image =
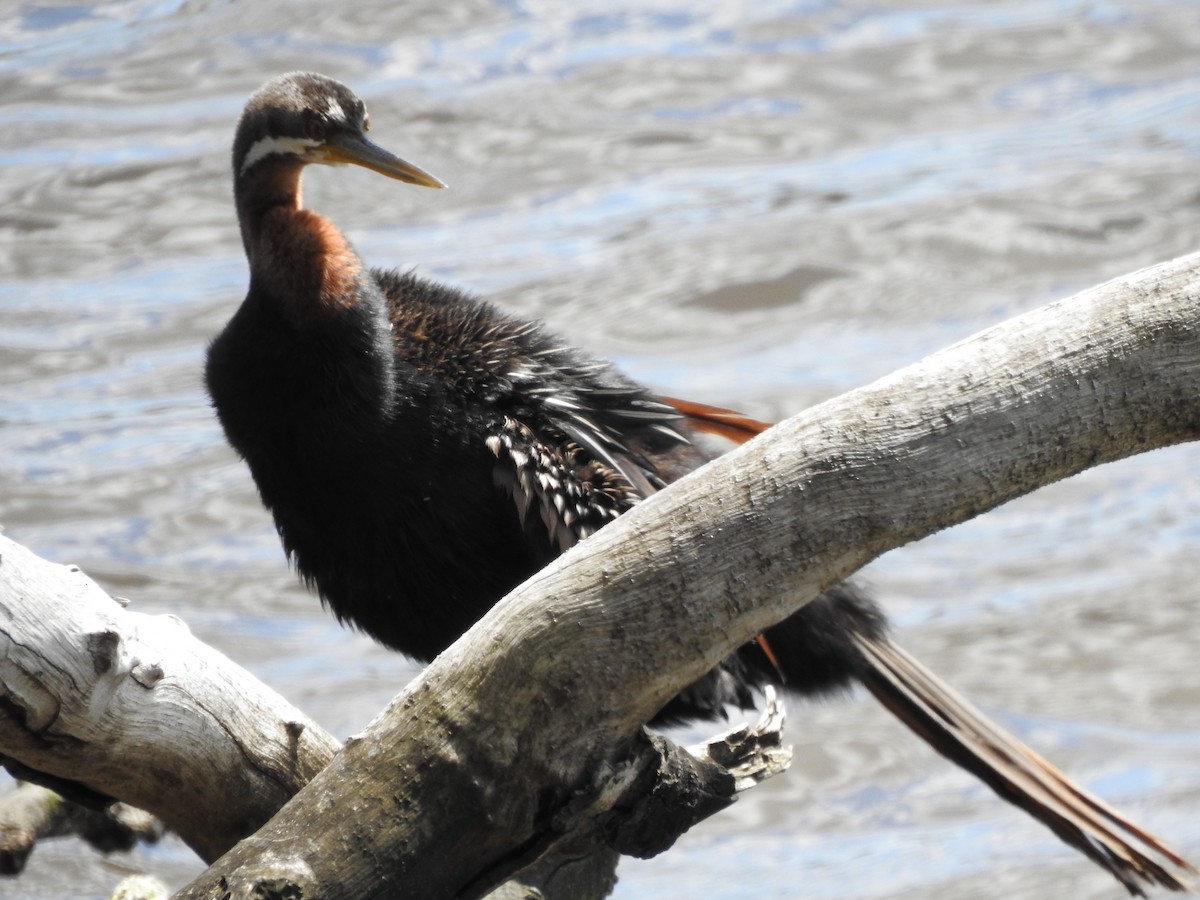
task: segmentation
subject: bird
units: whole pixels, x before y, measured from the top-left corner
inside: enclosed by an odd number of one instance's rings
[[[569,548],[710,458],[705,433],[744,442],[770,426],[729,410],[655,394],[604,360],[569,345],[539,322],[525,320],[467,292],[418,275],[367,266],[331,220],[301,204],[301,174],[308,164],[354,164],[411,185],[441,189],[441,180],[369,140],[366,104],[342,83],[317,73],[295,72],[272,79],[248,98],[231,149],[235,204],[250,275],[247,296],[208,348],[204,378],[217,417],[232,448],[245,460],[296,572],[340,621],[419,661],[431,661],[513,588]],[[1154,837],[1094,797],[972,706],[894,641],[881,608],[852,582],[836,586],[742,648],[666,704],[651,724],[718,718],[730,707],[750,708],[759,690],[774,683],[802,696],[825,697],[859,683],[925,741],[1106,869],[1134,895],[1150,884],[1185,890],[1188,863]]]

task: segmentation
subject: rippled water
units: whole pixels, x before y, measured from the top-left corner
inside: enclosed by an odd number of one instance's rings
[[[319,170],[306,179],[306,202],[334,217],[370,262],[414,266],[540,318],[661,389],[777,418],[872,379],[1006,317],[1200,245],[1200,12],[1191,0],[1100,2],[978,0],[949,4],[798,2],[588,2],[314,3],[128,0],[7,7],[0,25],[0,519],[9,535],[51,559],[74,562],[148,612],[171,611],[342,736],[362,726],[414,671],[411,665],[340,629],[293,583],[246,472],[223,443],[200,387],[202,350],[239,302],[247,277],[230,200],[227,149],[244,97],[270,75],[299,67],[348,81],[370,104],[376,138],[451,183],[451,192],[414,191],[359,170]],[[1081,780],[1200,858],[1200,686],[1196,682],[1200,523],[1195,447],[1181,447],[1097,470],[884,558],[866,573],[911,648]],[[789,732],[799,751],[795,769],[695,831],[661,859],[624,865],[618,897],[1118,897],[1109,879],[925,751],[862,697],[812,710],[792,704]],[[5,897],[103,896],[126,864],[186,881],[199,865],[173,841],[107,863],[69,841],[39,848],[25,878],[0,885]]]

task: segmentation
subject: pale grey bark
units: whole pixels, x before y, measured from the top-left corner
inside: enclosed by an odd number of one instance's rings
[[[162,828],[148,814],[111,798],[133,801],[156,813],[208,862],[251,833],[335,756],[339,743],[235,663],[191,637],[183,623],[171,616],[152,617],[125,609],[74,566],[54,565],[0,534],[0,762],[14,774],[52,785],[58,793],[26,783],[0,799],[0,876],[16,875],[40,839],[74,833],[105,849],[124,849],[138,839],[154,839]],[[527,896],[585,898],[605,896],[611,887],[618,855],[606,843],[639,856],[657,852],[698,821],[732,802],[737,793],[787,768],[791,752],[780,745],[783,711],[772,702],[759,726],[738,728],[688,753],[659,738],[647,738],[612,775],[606,790],[619,811],[593,823],[595,833],[579,834],[572,845],[559,848],[495,895],[497,899]],[[140,882],[120,885],[119,892],[144,890]]]
[[[194,638],[180,619],[125,610],[76,567],[50,563],[0,535],[0,756],[94,794],[114,797],[153,813],[175,830],[206,860],[214,859],[261,824],[329,762],[339,746],[333,737],[220,653]]]

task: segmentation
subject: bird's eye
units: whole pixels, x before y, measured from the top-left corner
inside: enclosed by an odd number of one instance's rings
[[[320,118],[314,115],[310,115],[305,118],[304,127],[306,136],[315,141],[323,141],[325,137],[325,125]]]

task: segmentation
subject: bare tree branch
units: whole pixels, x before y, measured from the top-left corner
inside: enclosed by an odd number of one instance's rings
[[[261,824],[330,761],[339,745],[332,736],[221,654],[194,638],[181,621],[172,616],[151,616],[122,608],[76,567],[52,564],[0,535],[0,756],[18,760],[25,768],[58,779],[55,787],[80,781],[79,792],[120,799],[157,815],[206,860],[214,859]]]
[[[612,779],[630,766],[637,730],[669,697],[748,639],[885,551],[982,513],[1031,490],[1101,463],[1200,435],[1200,254],[1133,274],[995,327],[877,382],[801,414],[651,498],[523,584],[441,656],[270,823],[221,859],[179,896],[252,897],[269,885],[326,897],[471,897],[481,894],[573,833],[578,822],[612,809]]]
[[[16,875],[39,839],[73,833],[104,849],[121,849],[137,838],[155,838],[161,829],[148,814],[112,799],[134,798],[173,826],[185,841],[210,859],[253,831],[335,755],[338,743],[234,663],[195,640],[175,617],[151,617],[125,610],[73,566],[55,565],[0,535],[0,760],[14,775],[48,784],[58,793],[28,783],[0,798],[0,875]],[[762,721],[753,729],[744,726],[687,753],[662,738],[644,737],[623,766],[610,770],[603,789],[611,800],[604,815],[573,821],[573,838],[501,895],[519,898],[531,890],[552,896],[603,897],[611,887],[617,855],[605,842],[634,855],[654,855],[697,822],[730,804],[739,792],[787,768],[791,752],[781,746],[782,710],[771,700]]]

